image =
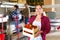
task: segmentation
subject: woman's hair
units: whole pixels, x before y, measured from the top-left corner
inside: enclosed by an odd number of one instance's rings
[[[41,6],[42,9],[42,5],[38,4],[36,4],[35,7],[37,6]]]
[[[42,5],[40,4],[36,4],[35,7],[36,9],[36,6],[40,6],[42,9]],[[43,17],[43,12],[42,15]]]
[[[14,5],[14,6],[17,10],[19,8],[18,5]]]

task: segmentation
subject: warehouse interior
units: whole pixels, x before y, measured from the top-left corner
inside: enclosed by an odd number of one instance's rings
[[[23,28],[26,22],[25,23],[25,16],[29,17],[35,15],[35,6],[36,4],[40,4],[44,5],[42,6],[44,10],[44,16],[47,16],[49,18],[51,27],[51,32],[47,34],[46,39],[47,40],[59,40],[60,38],[59,39],[60,35],[59,32],[60,34],[60,30],[56,28],[60,26],[60,0],[0,0],[0,27],[1,25],[0,30],[3,28],[1,28],[3,24],[4,30],[5,31],[3,31],[6,37],[5,40],[19,40],[17,39],[22,40],[28,40],[28,37],[23,35]],[[19,13],[20,21],[18,25],[19,27],[19,34],[16,34],[15,26],[14,22],[9,19],[9,15],[11,14],[14,9],[13,8],[14,5],[18,5],[19,7],[20,15]],[[27,8],[28,9],[24,10],[25,8],[25,4],[27,4]],[[19,38],[16,36],[19,35]],[[26,21],[27,20],[29,19],[26,19]],[[26,12],[24,12],[25,10]],[[1,31],[0,33],[1,35]],[[29,11],[27,11],[27,10],[28,10]],[[3,16],[3,17],[2,18],[2,16]],[[3,21],[2,22],[2,20],[3,20]],[[29,21],[27,21],[27,22],[28,22]]]

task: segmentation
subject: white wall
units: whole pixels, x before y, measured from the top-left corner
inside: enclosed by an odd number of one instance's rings
[[[5,8],[0,8],[0,15],[2,13],[6,13],[6,12]]]
[[[58,8],[55,8],[56,12],[57,19],[58,18],[60,18],[60,7],[56,7]],[[60,0],[55,0],[55,4],[60,4]]]

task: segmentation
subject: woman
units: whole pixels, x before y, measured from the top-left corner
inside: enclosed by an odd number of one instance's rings
[[[25,8],[20,12],[22,12],[22,16],[23,14],[25,18],[25,24],[27,24],[29,15],[28,7],[26,3],[25,5]]]
[[[36,16],[32,16],[29,20],[29,23],[36,26],[40,29],[36,34],[35,38],[30,38],[30,40],[46,40],[46,34],[50,32],[51,27],[50,26],[50,22],[48,18],[48,17],[42,15],[43,11],[42,6],[38,5],[36,5]]]

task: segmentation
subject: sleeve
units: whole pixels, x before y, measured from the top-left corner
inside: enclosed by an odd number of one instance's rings
[[[28,22],[31,24],[32,24],[32,18],[33,17],[29,18]]]
[[[44,25],[45,28],[43,32],[43,33],[48,34],[50,31],[51,30],[50,21],[48,17],[46,17],[45,20],[45,27]]]
[[[33,20],[34,22],[35,16],[31,16],[33,17],[30,17],[28,21],[29,21],[30,24],[32,24]]]

